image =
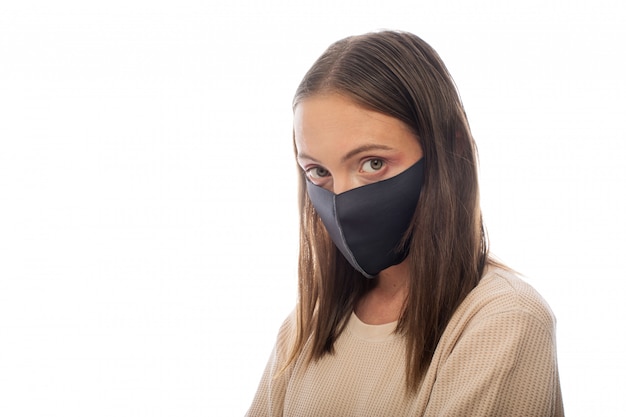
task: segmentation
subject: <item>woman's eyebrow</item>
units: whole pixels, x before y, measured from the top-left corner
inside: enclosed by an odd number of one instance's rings
[[[316,163],[319,163],[319,161],[311,156],[305,153],[298,153],[297,156],[297,160],[299,161],[303,159],[311,160],[312,161]]]
[[[393,150],[393,148],[386,145],[378,144],[365,144],[354,149],[348,152],[341,158],[341,163],[345,162],[356,155],[361,154],[359,153],[375,150],[387,150],[385,151]],[[299,160],[303,159],[307,159],[317,163],[320,161],[305,153],[298,153],[297,158]]]
[[[367,144],[358,147],[350,151],[343,156],[341,160],[342,162],[346,162],[349,159],[360,153],[375,150],[392,150],[394,149],[386,145],[378,144]]]

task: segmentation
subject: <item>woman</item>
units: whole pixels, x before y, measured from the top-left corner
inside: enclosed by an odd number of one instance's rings
[[[352,37],[336,42],[316,61],[299,86],[294,99],[294,143],[301,174],[300,215],[299,301],[295,312],[284,322],[248,416],[563,416],[556,357],[554,318],[546,302],[527,284],[489,256],[479,205],[476,150],[463,108],[451,76],[435,51],[421,39],[409,33],[387,31]]]

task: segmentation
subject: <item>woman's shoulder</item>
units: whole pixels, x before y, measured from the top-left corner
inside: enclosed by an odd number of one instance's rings
[[[556,320],[548,304],[538,292],[515,272],[506,268],[490,265],[486,270],[479,284],[472,290],[455,311],[440,340],[433,362],[445,363],[453,351],[466,353],[468,359],[492,355],[494,361],[497,355],[501,355],[500,361],[513,361],[521,349],[531,355],[530,350],[538,350],[540,356],[554,351],[554,347]],[[508,351],[509,356],[501,356]]]
[[[545,416],[562,415],[562,401],[557,370],[554,317],[547,303],[533,287],[513,271],[495,266],[489,266],[480,282],[461,304],[454,314],[440,340],[424,382],[433,386],[428,405],[433,408],[433,415],[444,409],[448,410],[451,415],[540,415]]]
[[[276,341],[276,345],[277,354],[281,357],[286,357],[290,350],[295,339],[296,335],[297,324],[296,309],[295,309],[290,312],[282,323],[278,331]]]
[[[489,265],[478,285],[468,295],[457,310],[457,316],[464,316],[466,320],[476,323],[495,315],[514,314],[542,324],[547,328],[554,328],[556,319],[546,300],[527,282],[515,272],[504,267]]]

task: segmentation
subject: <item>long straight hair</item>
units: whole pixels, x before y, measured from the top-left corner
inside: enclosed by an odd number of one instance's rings
[[[425,178],[415,215],[405,237],[411,241],[408,258],[410,274],[409,289],[396,331],[404,335],[406,342],[406,373],[407,389],[415,391],[430,363],[438,343],[453,313],[465,297],[478,283],[482,275],[488,251],[480,213],[476,148],[458,92],[450,74],[435,50],[417,36],[406,32],[384,31],[343,39],[331,45],[313,65],[300,84],[294,97],[294,109],[301,100],[316,94],[336,93],[353,100],[357,105],[397,118],[409,126],[423,149],[425,166]],[[299,198],[300,216],[299,301],[297,311],[297,332],[289,363],[295,361],[309,342],[308,361],[317,360],[333,352],[334,343],[344,328],[357,302],[374,284],[356,271],[335,247],[306,193],[304,173],[301,172]]]

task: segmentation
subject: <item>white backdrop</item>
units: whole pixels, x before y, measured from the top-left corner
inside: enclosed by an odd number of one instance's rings
[[[291,141],[291,97],[304,72],[330,43],[346,36],[383,28],[412,31],[436,47],[459,86],[480,151],[483,210],[495,254],[525,275],[550,303],[558,319],[558,346],[562,386],[567,416],[624,416],[624,289],[625,187],[624,134],[625,8],[620,0],[499,2],[345,1],[120,1],[40,1],[0,2],[0,416],[242,416],[250,403],[281,322],[295,304],[297,225],[295,173]]]

